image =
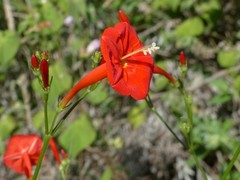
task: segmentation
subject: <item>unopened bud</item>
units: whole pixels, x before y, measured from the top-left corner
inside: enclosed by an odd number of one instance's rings
[[[182,65],[186,65],[186,59],[185,55],[183,51],[181,51],[179,56],[180,64]]]
[[[43,85],[44,89],[47,89],[49,86],[49,69],[47,60],[43,59],[42,61],[41,59],[40,66],[40,71],[42,78]]]
[[[33,54],[31,58],[31,63],[32,69],[38,69],[39,67],[39,63],[37,58],[35,54]]]

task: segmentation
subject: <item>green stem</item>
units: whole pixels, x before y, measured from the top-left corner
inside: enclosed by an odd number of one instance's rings
[[[49,131],[52,136],[53,136],[52,131],[56,122],[58,116],[61,111],[58,109],[57,110],[54,116],[50,129],[50,131]]]
[[[204,179],[205,180],[207,180],[208,179],[206,174],[199,161],[197,156],[196,156],[195,152],[191,147],[190,152],[191,154],[194,159],[195,162],[197,167],[200,171]]]
[[[188,148],[192,156],[193,157],[197,167],[200,171],[204,179],[207,180],[207,176],[198,159],[194,150],[193,137],[192,128],[193,130],[193,121],[192,104],[192,97],[188,95],[187,94],[184,88],[185,87],[182,87],[179,89],[183,97],[186,109],[187,109],[188,122],[190,126],[190,128],[188,134]]]
[[[239,145],[233,156],[231,161],[226,170],[221,178],[221,180],[225,180],[226,178],[229,174],[232,168],[240,153],[240,142]]]
[[[33,180],[37,180],[38,175],[42,162],[44,156],[48,146],[51,136],[52,135],[45,135],[44,137],[44,141],[43,145],[38,161],[35,171],[34,170]]]
[[[48,104],[48,97],[49,93],[48,92],[44,92],[44,112],[45,126],[45,134],[48,134],[49,133],[48,124],[48,108],[47,110]]]
[[[180,140],[178,136],[176,134],[167,123],[163,118],[158,112],[154,106],[153,105],[150,97],[149,94],[145,100],[147,103],[149,107],[152,111],[158,118],[158,119],[162,121],[167,128],[172,134],[183,146],[184,148],[185,146],[185,145],[182,140]]]
[[[88,91],[85,91],[83,95],[72,105],[64,115],[55,126],[53,129],[53,126],[51,128],[50,132],[53,136],[61,126],[62,124],[68,116],[79,103],[92,91],[90,90],[86,90]],[[55,123],[54,121],[54,124],[51,124],[54,125]]]

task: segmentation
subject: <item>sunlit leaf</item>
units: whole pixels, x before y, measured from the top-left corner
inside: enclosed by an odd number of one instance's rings
[[[230,50],[228,51],[221,51],[218,53],[217,60],[220,66],[224,68],[232,67],[232,66],[236,65],[239,61],[240,55],[239,51],[234,50]]]
[[[0,31],[0,64],[2,67],[0,69],[5,68],[7,68],[12,62],[13,59],[14,61],[14,57],[16,54],[20,45],[20,41],[16,34],[12,31]]]
[[[69,152],[70,157],[75,158],[78,154],[80,152],[89,146],[93,143],[96,137],[96,131],[93,126],[92,127],[91,121],[86,115],[82,114],[81,114],[79,118],[77,119],[65,129],[61,135],[60,134],[59,140],[60,144]]]
[[[198,17],[192,17],[194,18],[190,18],[186,20],[176,27],[175,31],[174,31],[177,37],[182,37],[193,36],[197,36],[203,34],[204,30],[204,25],[202,20]]]

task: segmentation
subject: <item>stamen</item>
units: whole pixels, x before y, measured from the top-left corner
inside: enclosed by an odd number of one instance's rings
[[[130,53],[122,57],[121,60],[123,60],[131,56],[140,52],[143,52],[144,55],[150,54],[150,55],[157,50],[161,48],[158,46],[157,47],[155,42],[153,42],[152,45],[145,46]]]

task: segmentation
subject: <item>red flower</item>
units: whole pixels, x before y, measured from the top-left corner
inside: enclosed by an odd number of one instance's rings
[[[150,81],[153,73],[162,74],[172,82],[175,83],[175,79],[169,74],[161,68],[154,65],[153,60],[150,54],[158,48],[154,42],[151,46],[144,47],[142,43],[138,37],[136,32],[134,28],[130,25],[129,20],[125,14],[121,11],[119,11],[119,17],[121,22],[117,23],[114,27],[110,27],[104,30],[101,40],[101,50],[103,57],[103,59],[100,66],[99,66],[93,70],[77,83],[63,99],[58,105],[62,108],[66,107],[65,106],[72,98],[78,91],[107,77],[111,85],[116,91],[122,95],[131,96],[135,99],[138,100],[144,99],[147,95],[149,90]]]
[[[33,176],[32,175],[32,166],[37,164],[38,159],[42,148],[42,141],[39,136],[32,134],[30,135],[16,135],[12,136],[8,142],[6,150],[3,157],[3,161],[6,166],[21,174],[25,174],[28,178]]]
[[[40,63],[40,72],[42,77],[43,85],[44,89],[47,89],[49,86],[49,69],[47,60],[43,59],[42,59]]]
[[[37,69],[39,67],[39,63],[37,58],[35,54],[33,54],[31,58],[31,64],[33,69]]]

